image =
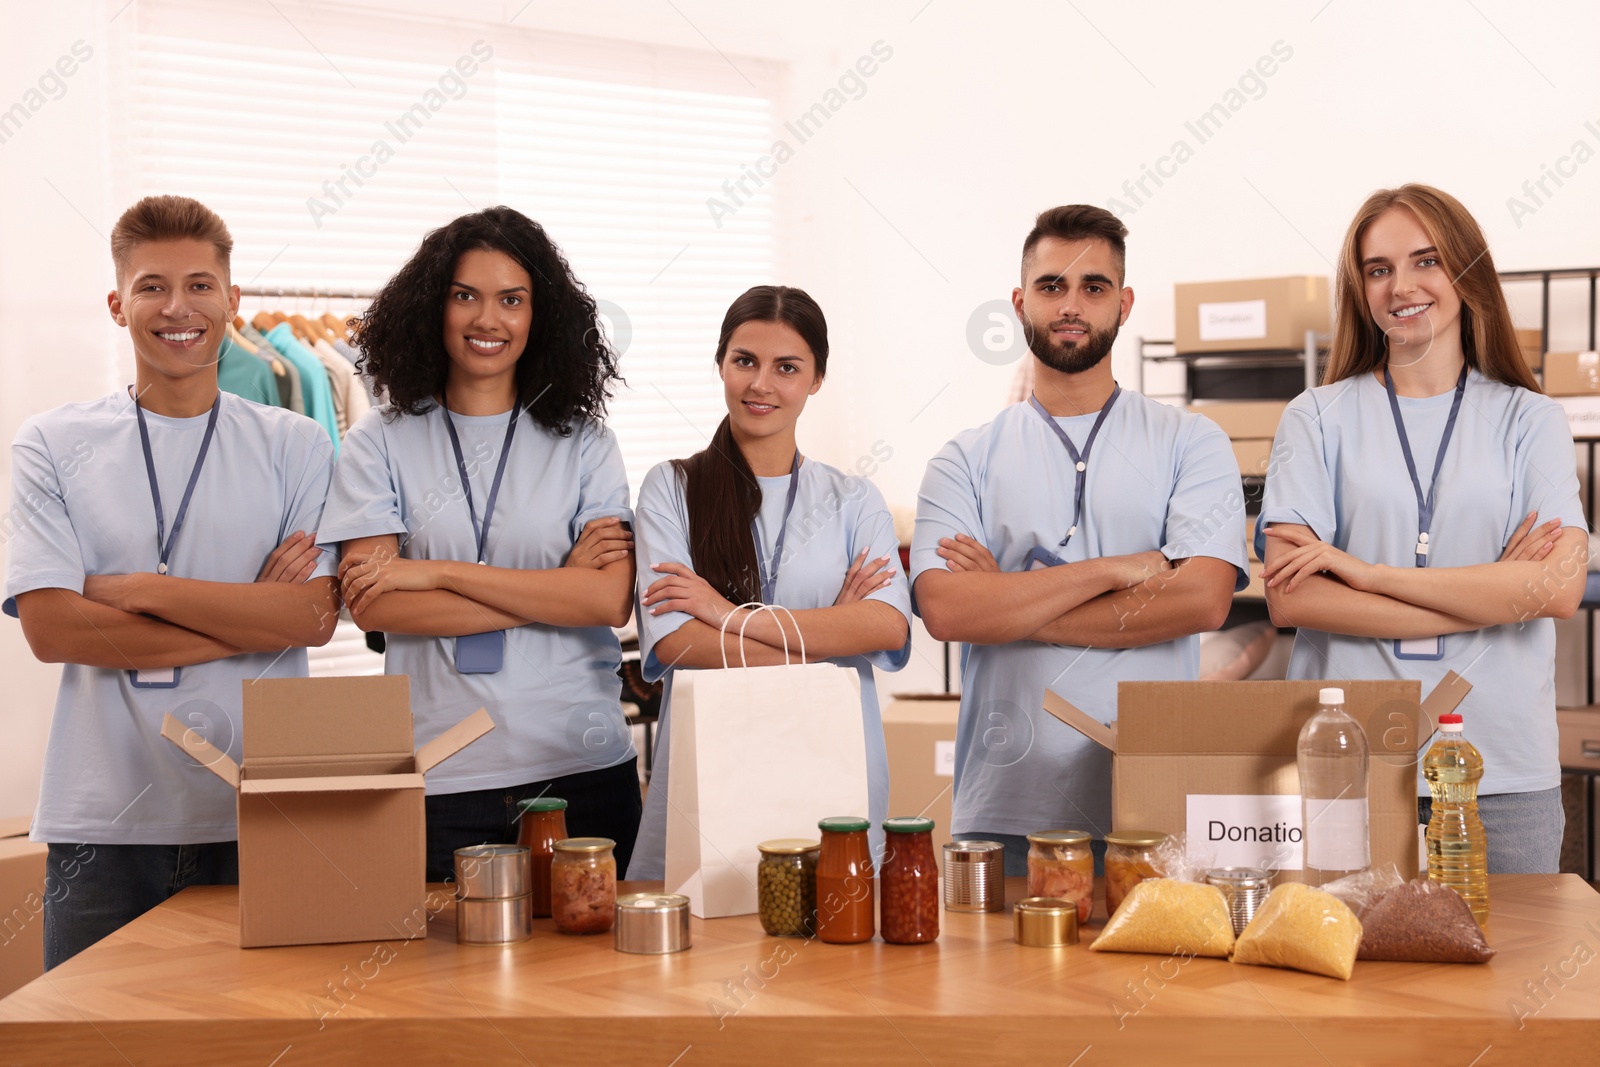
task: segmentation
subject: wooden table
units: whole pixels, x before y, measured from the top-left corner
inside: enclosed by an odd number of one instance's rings
[[[534,939],[505,949],[456,945],[452,909],[442,896],[426,941],[239,950],[233,888],[190,889],[0,1003],[0,1060],[7,1064],[248,1064],[281,1067],[325,1063],[520,1065],[626,1063],[656,1067],[772,1063],[985,1065],[990,1064],[1442,1064],[1479,1066],[1600,1062],[1600,896],[1574,875],[1492,877],[1494,961],[1485,966],[1358,963],[1352,982],[1204,959],[1090,953],[1085,947],[1029,950],[1011,942],[1011,915],[942,914],[942,938],[927,946],[839,946],[764,937],[754,916],[693,923],[693,949],[670,957],[629,956],[613,951],[609,937],[565,938],[540,919]]]

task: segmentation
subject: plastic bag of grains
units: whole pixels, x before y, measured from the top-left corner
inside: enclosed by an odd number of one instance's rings
[[[1092,951],[1130,952],[1191,957],[1200,956],[1226,958],[1234,945],[1234,936],[1226,902],[1220,890],[1213,886],[1167,878],[1145,879],[1133,887],[1097,938],[1089,946]]]
[[[1363,933],[1357,958],[1366,960],[1455,963],[1486,963],[1494,954],[1466,902],[1450,886],[1419,879],[1389,888],[1369,903],[1361,917]]]
[[[1346,980],[1350,979],[1364,929],[1348,905],[1333,895],[1299,883],[1287,883],[1274,888],[1236,942],[1232,959],[1234,963],[1288,968]]]

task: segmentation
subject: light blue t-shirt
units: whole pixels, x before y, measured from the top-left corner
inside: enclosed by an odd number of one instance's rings
[[[39,804],[31,834],[35,841],[119,844],[193,844],[236,839],[235,791],[159,735],[164,714],[170,712],[236,760],[241,758],[242,683],[265,677],[304,677],[308,674],[306,651],[299,647],[280,653],[251,653],[181,668],[177,689],[134,688],[126,671],[64,664],[44,760]],[[154,572],[159,562],[155,513],[133,404],[125,391],[98,400],[65,405],[24,422],[12,446],[12,522],[5,594],[9,598],[38,589],[59,588],[81,593],[88,575]],[[317,531],[331,472],[332,445],[316,423],[286,410],[251,403],[223,392],[213,438],[184,523],[169,558],[169,574],[231,584],[252,582],[272,551],[291,533]],[[209,416],[177,420],[145,412],[169,538]],[[332,576],[337,568],[333,553],[323,553],[312,577]]]
[[[340,437],[328,374],[320,359],[297,339],[290,324],[281,322],[265,335],[268,342],[295,367],[301,382],[305,398],[306,413],[328,432],[337,457],[340,445]]]
[[[1414,567],[1418,508],[1384,385],[1373,374],[1365,374],[1301,393],[1287,408],[1278,429],[1262,513],[1263,526],[1277,522],[1307,525],[1320,538],[1364,561]],[[1544,618],[1444,636],[1443,660],[1398,660],[1391,641],[1298,629],[1288,674],[1291,679],[1420,679],[1424,696],[1452,669],[1474,685],[1460,707],[1468,737],[1485,757],[1480,794],[1534,791],[1557,787],[1560,778],[1554,684],[1555,624]],[[1540,524],[1559,517],[1564,526],[1588,529],[1579,498],[1572,438],[1560,405],[1543,395],[1491,380],[1472,370],[1438,480],[1428,566],[1456,567],[1495,562],[1528,511],[1538,510]],[[1454,390],[1435,397],[1398,399],[1419,477],[1426,494]],[[1419,796],[1429,792],[1419,772]]]
[[[990,424],[959,434],[930,461],[921,487],[911,560],[913,586],[922,573],[947,567],[937,553],[939,539],[966,533],[987,546],[1004,572],[1023,571],[1029,551],[1040,546],[1068,563],[1159,549],[1172,560],[1208,555],[1236,567],[1238,588],[1247,583],[1243,496],[1239,471],[1227,438],[1212,421],[1124,389],[1106,418],[1088,460],[1082,523],[1065,549],[1058,545],[1074,519],[1075,463],[1039,411],[1026,402],[1005,408]],[[952,831],[1019,834],[1074,827],[1102,835],[1110,829],[1110,754],[1041,708],[1048,687],[1089,715],[1108,724],[1116,719],[1119,681],[1194,680],[1198,673],[1198,637],[1192,636],[1138,648],[1106,649],[1050,645],[1031,641],[962,647],[962,697],[958,723]],[[1055,419],[1081,451],[1098,413]]]
[[[826,662],[858,669],[868,772],[870,836],[877,856],[882,844],[881,822],[887,816],[889,782],[887,754],[872,667],[898,672],[910,656],[909,622],[911,615],[909,589],[899,561],[892,518],[878,489],[869,481],[806,458],[798,472],[799,484],[779,567],[774,602],[795,611],[832,607],[853,559],[865,548],[870,561],[888,555],[895,574],[889,585],[867,596],[900,610],[908,622],[908,639],[901,648],[862,656],[832,658]],[[666,677],[650,789],[627,878],[650,880],[664,878],[670,749],[670,713],[674,670],[664,666],[653,651],[657,643],[693,618],[688,613],[672,612],[654,616],[642,607],[638,614],[643,672],[647,681]],[[650,569],[657,563],[681,563],[695,567],[689,544],[689,522],[681,478],[670,463],[661,463],[648,472],[640,492],[635,530],[640,594],[663,575]],[[764,566],[771,567],[790,485],[790,475],[758,478],[763,500],[757,520],[758,550]]]
[[[386,634],[385,674],[409,676],[416,742],[422,745],[482,706],[494,718],[495,729],[427,774],[427,793],[437,795],[518,785],[614,766],[635,756],[620,705],[620,644],[610,627],[561,627],[536,623],[506,630],[502,670],[491,674],[462,674],[455,670],[455,637]],[[370,410],[348,431],[328,498],[321,537],[330,543],[397,533],[403,558],[476,560],[476,539],[442,409],[435,403],[423,414],[394,416],[392,407]],[[563,439],[524,414],[515,434],[486,542],[486,564],[502,568],[551,569],[562,567],[586,522],[611,515],[631,522],[625,469],[613,434],[601,425],[585,424]],[[453,414],[481,523],[510,415],[471,416]]]

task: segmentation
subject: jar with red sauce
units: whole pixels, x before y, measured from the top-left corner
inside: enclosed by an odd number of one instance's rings
[[[816,871],[817,903],[816,938],[824,942],[842,944],[866,942],[873,938],[875,930],[875,891],[873,866],[868,838],[868,819],[850,816],[824,818],[817,823],[821,834],[821,850]]]
[[[551,868],[555,843],[568,837],[565,821],[566,800],[552,797],[540,797],[519,801],[519,844],[530,849],[532,913],[533,917],[549,917],[551,913]]]
[[[933,819],[922,817],[898,817],[887,819],[882,825],[886,833],[887,851],[880,869],[881,911],[881,934],[885,942],[896,944],[919,944],[935,941],[939,934],[939,869],[932,844]]]

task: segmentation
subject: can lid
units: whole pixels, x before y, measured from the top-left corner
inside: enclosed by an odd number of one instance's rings
[[[1091,837],[1089,831],[1077,830],[1052,830],[1027,834],[1028,842],[1046,845],[1066,845],[1087,843]]]
[[[1108,845],[1136,848],[1148,848],[1157,846],[1166,840],[1169,835],[1163,832],[1147,830],[1119,830],[1105,834],[1104,839]]]
[[[866,831],[870,828],[870,822],[865,818],[854,816],[836,816],[822,819],[818,823],[818,828],[823,831],[836,833]]]
[[[552,847],[556,851],[574,853],[596,853],[608,851],[615,847],[615,841],[609,838],[597,837],[582,837],[558,840]]]
[[[1319,702],[1323,704],[1343,704],[1345,700],[1344,689],[1337,687],[1326,687],[1319,690]]]
[[[542,812],[561,811],[567,809],[568,803],[565,799],[550,797],[539,797],[523,800],[517,803],[522,812]]]
[[[946,842],[942,847],[947,859],[953,859],[958,862],[965,862],[978,860],[987,861],[1004,851],[1004,845],[1000,842],[973,839]]]
[[[689,899],[686,895],[655,892],[642,892],[621,895],[616,898],[616,909],[640,912],[659,911],[675,911],[685,909],[689,906]]]
[[[787,839],[774,839],[759,843],[757,847],[760,852],[770,855],[800,855],[819,850],[821,844],[814,840],[791,838]]]
[[[496,856],[526,854],[530,852],[529,847],[515,844],[481,844],[479,845],[467,846],[454,850],[455,856],[467,859],[488,859]]]
[[[1271,874],[1265,869],[1249,867],[1222,867],[1209,869],[1206,874],[1207,883],[1213,885],[1225,885],[1236,888],[1256,888],[1270,886]]]
[[[886,819],[881,826],[886,832],[905,833],[922,833],[931,832],[935,826],[935,821],[931,818],[916,816],[894,817]]]

